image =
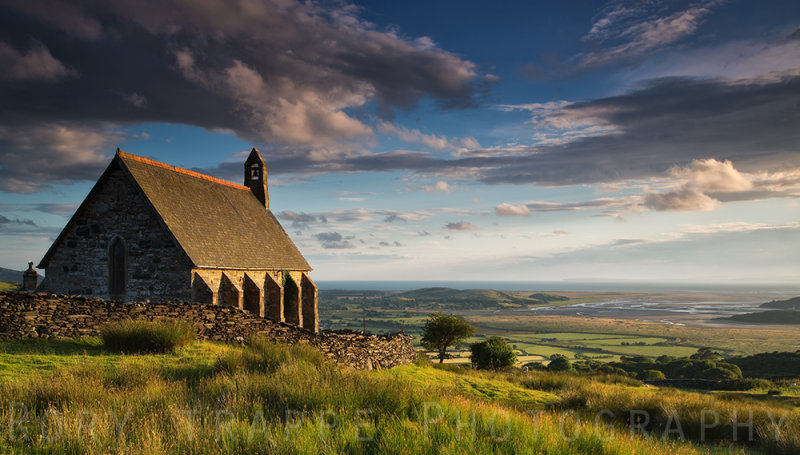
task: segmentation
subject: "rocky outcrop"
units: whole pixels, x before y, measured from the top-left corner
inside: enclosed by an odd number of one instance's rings
[[[205,340],[243,343],[250,335],[259,335],[276,342],[289,343],[307,343],[317,347],[330,358],[358,369],[381,369],[412,363],[415,357],[411,336],[400,334],[378,335],[349,331],[323,331],[316,333],[296,326],[261,318],[246,311],[231,307],[206,304],[174,302],[154,303],[127,303],[80,296],[68,296],[40,293],[6,292],[0,294],[0,338],[37,338],[60,339],[99,336],[99,328],[106,322],[128,319],[182,319],[194,324],[199,339]]]

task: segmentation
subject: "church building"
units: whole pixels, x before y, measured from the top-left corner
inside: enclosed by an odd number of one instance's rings
[[[266,166],[258,150],[253,149],[244,165],[244,186],[123,152],[119,150],[96,184],[37,266],[47,273],[39,287],[40,291],[76,295],[86,295],[126,301],[158,301],[175,300],[233,306],[273,320],[295,324],[313,331],[318,331],[317,287],[309,276],[311,268],[270,210]]]

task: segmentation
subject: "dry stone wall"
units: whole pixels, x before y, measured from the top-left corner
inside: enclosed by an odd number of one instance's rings
[[[251,335],[257,334],[276,342],[291,343],[307,343],[317,347],[330,358],[358,369],[382,369],[412,363],[415,357],[411,336],[402,334],[378,335],[347,331],[326,331],[315,333],[298,327],[261,318],[242,310],[232,307],[192,303],[127,303],[80,296],[67,296],[41,293],[5,292],[0,294],[0,338],[40,338],[65,339],[99,335],[99,327],[106,322],[128,319],[158,320],[163,319],[179,319],[188,321],[194,325],[200,339],[205,340],[233,342],[243,342]]]

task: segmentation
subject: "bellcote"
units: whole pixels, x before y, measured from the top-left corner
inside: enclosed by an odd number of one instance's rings
[[[244,183],[264,206],[269,210],[269,199],[267,183],[267,167],[262,157],[257,149],[253,148],[244,165],[244,172],[245,176]]]

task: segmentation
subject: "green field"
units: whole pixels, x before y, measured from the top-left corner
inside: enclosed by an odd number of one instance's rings
[[[659,356],[658,351],[669,355],[669,346],[696,348],[701,347],[710,347],[729,355],[779,351],[791,351],[800,349],[800,338],[795,330],[733,328],[729,327],[711,328],[688,327],[620,319],[582,318],[581,317],[536,315],[500,316],[477,315],[466,317],[472,324],[478,327],[478,333],[489,335],[498,335],[510,339],[520,336],[526,337],[532,334],[540,339],[552,333],[564,333],[585,334],[593,337],[597,334],[608,334],[620,337],[628,337],[648,339],[655,338],[664,338],[668,340],[666,344],[656,344],[652,346],[653,352],[650,356]]]
[[[24,376],[34,372],[56,371],[60,368],[80,366],[88,367],[107,368],[117,367],[122,363],[128,362],[131,358],[119,353],[107,352],[98,338],[85,338],[84,339],[51,341],[45,340],[12,340],[0,341],[0,377]],[[147,356],[147,361],[157,365],[168,367],[179,367],[185,364],[191,364],[196,368],[211,368],[214,356],[224,352],[229,348],[222,344],[203,342],[196,342],[178,354],[155,354]]]
[[[664,355],[680,357],[692,354],[700,347],[709,347],[730,356],[766,352],[800,349],[800,339],[793,330],[755,329],[730,327],[710,328],[686,327],[628,320],[520,314],[513,316],[494,314],[490,311],[461,311],[462,315],[477,328],[476,336],[452,351],[457,358],[448,362],[468,362],[468,343],[481,340],[490,335],[499,335],[515,346],[519,355],[548,357],[554,354],[562,354],[570,358],[580,356],[602,361],[615,361],[622,355],[641,355],[654,358]],[[381,308],[376,300],[368,310],[348,307],[336,310],[321,311],[321,326],[362,330],[365,324],[368,331],[382,333],[403,331],[414,336],[418,344],[421,326],[431,311],[424,310]]]

